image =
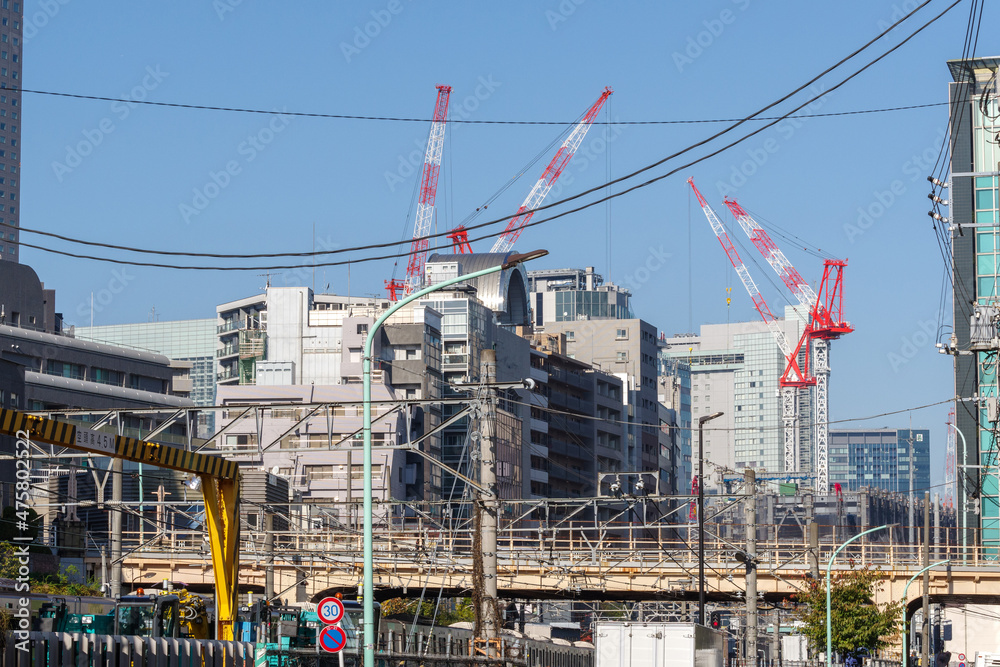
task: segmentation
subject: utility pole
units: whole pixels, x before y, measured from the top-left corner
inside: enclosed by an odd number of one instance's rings
[[[747,620],[746,627],[744,664],[750,667],[755,667],[757,663],[757,637],[758,633],[756,552],[757,528],[757,521],[755,487],[755,472],[751,469],[746,469],[744,475],[744,503],[746,534],[746,614]]]
[[[929,610],[929,592],[930,574],[929,569],[925,569],[923,576],[923,620],[921,650],[921,667],[929,666],[930,615]],[[930,491],[924,491],[924,524],[923,557],[922,568],[928,568],[930,564]]]
[[[274,513],[271,505],[265,505],[263,512],[263,526],[265,531],[264,548],[266,560],[264,595],[264,601],[270,601],[275,595],[274,576],[274,528],[273,523]]]
[[[780,636],[780,609],[776,606],[774,610],[773,619],[773,630],[771,642],[771,664],[776,666],[780,664],[780,647],[781,643]]]
[[[495,426],[496,418],[496,390],[492,386],[496,381],[496,351],[491,349],[481,351],[480,376],[485,384],[485,411],[481,422],[480,455],[480,484],[484,490],[479,492],[479,506],[477,514],[479,520],[483,582],[474,582],[474,587],[483,586],[478,612],[480,621],[477,625],[479,638],[490,642],[499,638],[501,625],[498,615],[497,556],[497,529],[498,507],[496,488],[496,459],[497,451]],[[493,654],[488,649],[488,656]]]
[[[934,512],[934,540],[936,556],[936,559],[942,559],[942,537],[940,521],[940,506],[941,508],[939,494],[935,493],[933,502]]]
[[[110,465],[112,477],[111,539],[111,578],[110,587],[111,597],[116,599],[122,595],[122,512],[121,507],[123,491],[123,459],[117,457],[112,459]]]

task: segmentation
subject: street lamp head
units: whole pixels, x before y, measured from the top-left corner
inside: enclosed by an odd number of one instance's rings
[[[699,418],[699,425],[705,424],[704,423],[722,416],[725,412],[720,411],[715,413],[708,415],[703,416]]]
[[[506,260],[502,265],[502,269],[509,269],[520,263],[543,257],[549,254],[547,250],[539,249],[523,253],[517,253],[509,255]]]

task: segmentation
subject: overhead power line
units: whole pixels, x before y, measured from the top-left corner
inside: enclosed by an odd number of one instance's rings
[[[257,114],[330,119],[389,122],[428,123],[433,121],[427,118],[357,115],[259,109],[164,102],[145,100],[129,100],[129,105],[140,105],[233,113]],[[640,120],[632,121],[613,120],[595,121],[593,125],[659,125],[682,124],[703,124],[737,122],[738,118],[711,119]],[[508,125],[573,125],[578,121],[516,120],[457,119],[449,118],[447,122],[457,124]],[[911,110],[944,105],[948,102],[941,102],[872,109],[816,114],[810,114],[810,117],[830,117]],[[121,98],[29,89],[20,89],[24,93],[98,101],[121,102]],[[774,120],[774,118],[765,117],[753,119],[761,121]]]
[[[870,61],[829,89],[808,99],[791,110],[749,133],[707,154],[658,176],[623,190],[596,199],[569,210],[527,223],[524,228],[541,225],[646,187],[719,154],[762,132],[796,113],[821,97],[839,88],[900,48],[959,4],[962,0],[955,1],[887,51]],[[721,137],[757,117],[762,113],[789,99],[873,44],[933,0],[926,1],[864,45],[789,93],[730,126],[702,140],[628,174],[563,199],[538,207],[534,211],[543,211],[580,198],[635,177]],[[22,242],[23,246],[70,257],[138,266],[184,270],[240,271],[286,270],[290,269],[334,266],[398,258],[409,254],[405,252],[340,261],[278,266],[187,266],[109,258],[65,252]],[[231,259],[245,259],[249,257],[314,256],[355,252],[397,246],[399,242],[386,242],[355,247],[305,253],[290,253],[279,255],[209,255]],[[191,253],[173,253],[91,242],[85,244],[112,248],[118,250],[191,256]],[[505,222],[514,216],[511,215],[466,227],[470,231]],[[448,231],[428,235],[421,238],[434,239],[448,235]],[[469,240],[473,242],[491,237],[502,232],[493,232]]]

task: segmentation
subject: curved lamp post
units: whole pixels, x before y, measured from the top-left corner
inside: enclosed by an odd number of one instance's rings
[[[967,549],[968,519],[966,509],[968,505],[967,498],[967,493],[963,484],[963,492],[961,497],[962,505],[960,524],[962,547],[962,559],[964,562],[967,558]],[[962,450],[961,463],[960,467],[967,465],[968,448],[966,438],[960,429],[954,424],[947,424],[962,438]],[[956,469],[956,479],[961,479],[960,475]],[[905,661],[903,667],[906,667]]]
[[[949,563],[951,559],[946,559],[930,565],[916,572],[905,584],[903,597],[904,605],[902,612],[902,667],[908,667],[909,633],[907,630],[906,614],[907,594],[910,584],[914,582],[918,576],[935,567]],[[928,619],[924,619],[925,624]]]
[[[429,294],[455,284],[504,270],[526,261],[548,255],[547,250],[536,250],[522,254],[512,254],[501,264],[485,269],[445,280],[416,292],[397,302],[378,318],[370,329],[364,346],[363,361],[363,467],[364,486],[363,497],[364,536],[363,547],[364,553],[363,598],[363,667],[375,667],[375,658],[373,568],[373,528],[371,468],[372,464],[371,415],[371,373],[372,351],[376,333],[389,317],[406,305]]]
[[[826,624],[827,644],[826,667],[832,667],[832,634],[831,611],[831,572],[833,563],[838,553],[851,543],[860,538],[866,535],[889,527],[895,524],[888,524],[866,530],[851,538],[846,541],[839,547],[835,550],[828,561],[826,583]]]

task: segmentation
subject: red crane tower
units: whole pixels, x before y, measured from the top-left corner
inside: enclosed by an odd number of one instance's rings
[[[816,294],[766,232],[748,212],[735,201],[727,198],[725,203],[753,244],[772,267],[808,314],[807,330],[810,334],[810,345],[814,358],[813,364],[816,374],[816,441],[815,445],[816,491],[824,494],[829,492],[829,466],[828,453],[829,431],[829,406],[828,393],[830,366],[829,359],[829,341],[853,331],[853,327],[843,319],[843,269],[847,264],[846,260],[826,260],[818,294]],[[786,470],[791,463],[797,471],[797,461],[786,460]]]
[[[786,368],[780,379],[783,429],[783,451],[786,471],[796,470],[799,446],[796,422],[798,413],[797,388],[816,385],[817,379],[809,374],[809,343],[811,331],[808,323],[794,350],[789,344],[787,339],[754,282],[716,213],[695,186],[693,178],[689,178],[688,182],[708,220],[759,313],[767,325],[786,360]],[[805,364],[799,364],[799,356],[805,346]]]
[[[405,280],[401,281],[394,278],[385,282],[390,301],[397,301],[400,290],[407,294],[414,292],[423,283],[423,273],[428,247],[428,236],[433,218],[439,173],[442,157],[448,105],[452,87],[444,85],[436,86],[438,92],[429,135],[422,174],[412,242]]]

